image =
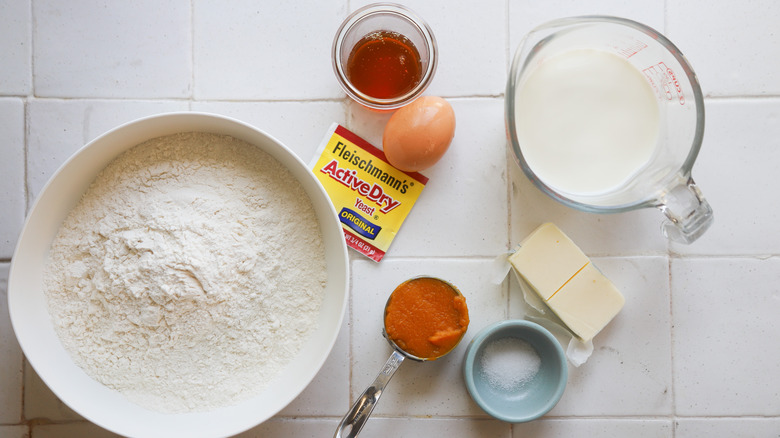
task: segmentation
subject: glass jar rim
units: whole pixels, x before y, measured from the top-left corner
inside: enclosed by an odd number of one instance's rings
[[[366,107],[383,110],[397,109],[413,101],[423,93],[430,83],[436,70],[438,62],[437,43],[431,28],[418,14],[406,7],[395,3],[374,3],[358,9],[348,16],[340,26],[336,33],[332,46],[332,62],[333,68],[340,85],[349,97]],[[342,50],[345,36],[355,25],[368,18],[381,14],[394,15],[408,22],[417,30],[424,40],[428,50],[428,64],[418,84],[411,90],[399,96],[388,99],[376,98],[360,91],[349,81],[340,56]]]

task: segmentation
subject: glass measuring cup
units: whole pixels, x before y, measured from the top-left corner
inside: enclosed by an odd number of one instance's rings
[[[421,357],[409,351],[416,351],[413,341],[408,344],[400,340],[396,342],[388,329],[388,311],[395,313],[397,308],[391,309],[391,304],[396,296],[406,287],[416,282],[426,282],[433,283],[441,292],[452,291],[452,299],[463,298],[463,296],[457,288],[449,282],[433,277],[420,276],[410,279],[398,285],[386,302],[384,316],[383,335],[393,348],[393,352],[373,382],[361,395],[342,419],[337,428],[334,438],[351,437],[356,437],[365,424],[390,380],[405,359],[421,362],[435,360],[446,355],[456,347],[464,335],[468,325],[468,317],[465,308],[465,301],[463,301],[463,308],[466,320],[461,333],[445,348]],[[420,319],[419,308],[430,307],[422,300],[418,300],[415,304],[415,311],[403,312],[405,318]],[[407,347],[402,348],[399,342]]]
[[[707,230],[713,221],[712,209],[691,177],[691,170],[702,143],[704,124],[704,110],[702,93],[695,73],[679,50],[661,34],[642,24],[626,19],[602,16],[584,16],[555,20],[535,28],[523,39],[514,57],[506,90],[505,111],[508,134],[514,157],[528,178],[547,195],[567,206],[592,213],[614,213],[649,207],[659,208],[666,217],[661,230],[669,239],[684,243],[692,243]],[[565,188],[546,176],[538,163],[532,163],[532,144],[521,125],[528,109],[518,110],[523,103],[524,87],[537,69],[546,62],[575,51],[607,52],[624,60],[640,74],[657,104],[657,128],[651,131],[656,135],[647,159],[635,168],[627,168],[625,179],[605,190],[582,191],[572,190],[570,184]],[[593,111],[602,103],[595,100],[582,102],[583,108],[595,103]],[[569,126],[560,126],[560,130],[573,129]],[[588,166],[584,160],[580,166]],[[635,145],[626,143],[625,148]]]

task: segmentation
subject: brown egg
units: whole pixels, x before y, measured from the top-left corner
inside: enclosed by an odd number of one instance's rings
[[[452,140],[455,130],[455,114],[449,103],[442,98],[433,96],[423,96],[408,105],[397,110],[388,121],[383,133],[383,150],[390,164],[401,170],[412,172],[426,169],[434,165],[446,152]]]

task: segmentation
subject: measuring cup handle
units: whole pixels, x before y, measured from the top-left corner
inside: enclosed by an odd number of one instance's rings
[[[687,180],[683,179],[678,185],[669,190],[661,200],[658,208],[666,215],[667,219],[662,226],[663,234],[670,239],[682,243],[689,244],[696,240],[709,228],[713,221],[713,211],[692,178],[688,176]]]
[[[356,437],[365,424],[383,392],[385,387],[401,364],[404,360],[404,356],[394,349],[393,352],[385,364],[382,370],[372,383],[355,402],[339,424],[333,438],[351,438]]]

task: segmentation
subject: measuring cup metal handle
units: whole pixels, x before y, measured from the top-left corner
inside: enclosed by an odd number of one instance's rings
[[[394,349],[393,352],[374,381],[355,402],[339,424],[336,431],[334,438],[351,438],[356,437],[365,424],[391,378],[404,360],[404,356]]]
[[[687,180],[683,179],[679,184],[666,193],[657,207],[666,215],[667,219],[662,226],[663,233],[670,239],[682,243],[689,244],[696,240],[709,228],[713,221],[713,211],[692,178],[688,176]]]

